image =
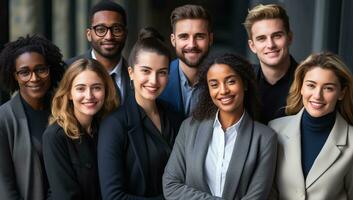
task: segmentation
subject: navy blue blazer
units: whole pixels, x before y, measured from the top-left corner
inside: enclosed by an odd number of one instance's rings
[[[147,199],[151,200],[163,199],[162,194],[154,197],[146,197],[147,190],[147,186],[150,182],[150,176],[154,175],[150,173],[149,166],[149,157],[144,130],[137,103],[133,94],[125,101],[126,103],[111,114],[101,123],[98,137],[98,167],[101,190],[103,199],[115,200],[122,199],[131,199],[138,200]],[[171,147],[174,143],[175,138],[182,120],[177,114],[168,109],[168,105],[158,100],[157,104],[161,106],[171,123],[173,131],[171,141],[167,141]]]
[[[169,80],[167,86],[159,97],[159,98],[168,103],[172,106],[175,111],[179,113],[185,118],[187,117],[184,113],[184,108],[182,96],[182,93],[180,85],[179,64],[179,59],[175,59],[170,63],[169,70]]]

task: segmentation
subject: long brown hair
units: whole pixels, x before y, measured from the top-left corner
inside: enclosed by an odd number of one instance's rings
[[[336,107],[339,112],[347,122],[353,125],[353,77],[347,66],[343,62],[338,56],[332,53],[328,52],[321,53],[312,54],[301,63],[297,68],[295,72],[295,76],[288,95],[287,99],[286,114],[291,115],[298,113],[302,109],[303,105],[301,91],[305,74],[313,68],[318,67],[330,70],[335,73],[340,83],[342,90],[346,89],[344,96],[342,100],[338,101]]]
[[[80,136],[80,126],[74,114],[73,102],[69,99],[70,93],[72,86],[73,81],[78,75],[84,71],[89,70],[95,72],[102,80],[104,84],[105,90],[105,96],[104,103],[100,111],[95,115],[95,119],[99,121],[110,112],[117,107],[119,103],[116,96],[116,92],[114,84],[111,78],[107,72],[104,68],[99,62],[92,59],[79,59],[71,65],[69,67],[65,73],[63,78],[60,83],[52,102],[52,116],[50,117],[49,124],[56,122],[64,129],[65,133],[69,138],[74,139],[78,139]]]

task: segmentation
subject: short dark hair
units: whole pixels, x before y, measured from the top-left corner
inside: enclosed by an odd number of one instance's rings
[[[205,8],[201,7],[203,6],[195,5],[188,4],[175,8],[172,12],[170,17],[171,25],[174,33],[175,30],[175,26],[178,21],[186,19],[202,19],[208,22],[208,29],[210,33],[212,29],[212,19],[210,14]]]
[[[129,60],[129,65],[132,67],[136,64],[138,56],[141,51],[154,52],[160,55],[166,56],[170,62],[171,58],[171,55],[169,49],[164,42],[164,39],[162,35],[155,29],[151,27],[146,27],[140,30],[137,42],[134,45],[130,53]]]
[[[199,76],[199,81],[197,86],[200,90],[200,93],[197,106],[192,114],[194,120],[200,120],[209,119],[214,117],[218,109],[211,99],[209,92],[207,80],[207,74],[210,68],[215,64],[223,64],[227,65],[235,72],[240,76],[244,84],[244,88],[246,88],[244,92],[244,106],[246,110],[253,119],[258,119],[258,109],[259,101],[257,89],[257,85],[254,71],[249,61],[239,55],[230,53],[228,53],[208,58],[204,64],[200,69]]]
[[[125,9],[122,6],[115,2],[107,0],[103,0],[96,4],[91,8],[89,16],[89,21],[91,25],[92,23],[93,17],[96,12],[103,11],[113,11],[118,13],[122,16],[123,22],[126,27],[127,23],[127,18]]]
[[[19,89],[18,83],[14,75],[16,68],[16,59],[21,55],[28,52],[34,52],[38,53],[44,57],[46,63],[50,68],[51,87],[50,92],[54,89],[62,78],[65,68],[64,69],[65,64],[62,59],[62,55],[59,48],[50,41],[43,37],[38,35],[31,36],[27,35],[26,37],[20,37],[15,41],[7,43],[2,51],[0,55],[0,81],[2,85],[7,85],[6,89],[11,93]]]

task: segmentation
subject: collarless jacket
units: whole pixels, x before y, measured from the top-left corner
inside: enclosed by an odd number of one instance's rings
[[[102,195],[103,199],[115,200],[122,199],[126,200],[159,199],[163,199],[162,195],[153,197],[145,197],[147,185],[149,182],[149,177],[154,175],[149,172],[149,163],[145,135],[137,103],[133,95],[120,107],[103,121],[100,126],[98,144],[98,168]],[[173,113],[165,103],[159,101],[156,103],[161,105],[166,115],[170,120],[174,133],[177,133],[181,122],[181,117]],[[172,145],[176,136],[174,134],[171,141],[167,141]]]
[[[222,197],[218,197],[212,196],[206,180],[205,161],[209,145],[212,137],[214,118],[208,120],[198,121],[194,120],[190,117],[183,122],[174,145],[173,150],[165,170],[163,177],[163,190],[166,199],[210,200],[215,199],[238,200],[260,200],[267,199],[270,192],[275,170],[277,138],[275,133],[269,128],[259,123],[253,121],[246,112],[245,115],[239,127],[237,136],[226,176]]]
[[[0,174],[0,199],[9,200],[17,199],[36,200],[40,200],[45,198],[46,191],[44,189],[42,170],[43,166],[41,164],[39,156],[32,144],[27,119],[19,94],[17,93],[12,99],[0,107],[0,162],[5,163],[1,165]]]
[[[276,175],[275,182],[275,188],[272,199],[301,200],[353,200],[353,127],[346,122],[338,112],[336,114],[336,121],[326,141],[309,172],[305,180],[302,170],[301,153],[300,125],[303,109],[295,115],[285,117],[274,120],[269,123],[269,126],[273,128],[278,134],[278,154]]]

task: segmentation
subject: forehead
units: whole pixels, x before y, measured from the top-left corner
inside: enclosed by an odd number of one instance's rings
[[[169,67],[169,61],[167,56],[161,55],[154,52],[142,51],[140,51],[137,56],[137,64],[136,62],[135,66],[146,66],[156,70],[163,68]]]
[[[325,69],[321,67],[317,66],[316,66],[307,71],[304,77],[304,81],[308,80],[313,81],[319,83],[339,83],[339,81],[337,75],[330,69]]]
[[[92,18],[92,25],[101,24],[106,24],[111,25],[109,24],[119,23],[124,24],[123,18],[121,14],[117,12],[113,11],[108,11],[102,10],[104,11],[99,11],[94,14]]]
[[[82,84],[90,84],[99,83],[103,83],[103,80],[99,77],[97,73],[91,70],[85,70],[81,72],[74,78],[73,83],[73,85]]]
[[[207,33],[208,31],[208,23],[206,20],[202,19],[184,19],[176,22],[175,26],[175,30],[174,30],[176,34],[185,33]]]
[[[282,20],[278,18],[274,19],[266,19],[260,20],[255,22],[251,28],[251,33],[253,37],[255,37],[261,35],[270,35],[273,33],[283,31],[281,32],[286,32],[284,25]]]
[[[239,76],[229,65],[225,64],[213,64],[209,69],[207,73],[207,79],[216,78],[222,78],[232,76],[237,76],[235,77],[240,78]]]
[[[43,56],[43,55],[40,54],[36,52],[25,52],[17,57],[15,62],[16,68],[18,68],[22,66],[34,67],[36,65],[41,64],[45,64],[45,60]]]

